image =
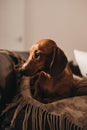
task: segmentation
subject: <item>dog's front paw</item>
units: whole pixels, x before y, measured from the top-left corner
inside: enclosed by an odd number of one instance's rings
[[[41,71],[40,76],[42,76],[44,78],[50,79],[51,77],[52,76],[44,71]]]

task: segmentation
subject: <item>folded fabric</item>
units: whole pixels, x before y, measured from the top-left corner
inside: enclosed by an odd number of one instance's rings
[[[20,130],[18,129],[25,130],[29,130],[27,129],[34,130],[87,130],[87,96],[83,96],[73,97],[56,101],[56,102],[45,104],[39,102],[32,98],[29,89],[29,78],[27,77],[23,77],[21,84],[21,87],[20,92],[15,98],[13,102],[8,105],[4,111],[3,110],[2,116],[4,116],[4,120],[1,121],[4,123],[2,123],[0,130],[5,130],[5,129],[12,130]],[[85,82],[81,80],[79,85],[79,82],[78,84],[78,88],[80,84],[80,88],[84,89],[84,84],[86,88],[87,86],[87,80],[85,80]],[[4,129],[2,129],[2,125],[3,126]]]

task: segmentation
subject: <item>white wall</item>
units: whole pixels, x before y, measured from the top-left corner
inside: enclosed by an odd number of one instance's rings
[[[79,49],[85,51],[87,51],[87,0],[0,0],[0,48],[10,49],[15,50],[29,50],[30,46],[32,46],[34,43],[43,38],[50,38],[56,41],[56,42],[65,52],[68,57],[69,60],[74,59],[73,50],[75,49]]]
[[[25,44],[24,46],[25,40],[25,0],[0,0],[0,49],[16,50],[20,50],[20,51],[24,50]]]
[[[68,57],[68,59],[74,59],[73,52],[74,49],[78,49],[82,50],[87,51],[87,0],[26,0],[26,7],[27,5],[26,12],[26,49],[27,49],[34,43],[39,40],[43,38],[50,38],[56,41],[56,42],[65,52]]]

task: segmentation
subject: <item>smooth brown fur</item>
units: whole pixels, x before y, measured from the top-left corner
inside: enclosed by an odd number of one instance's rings
[[[23,65],[21,69],[22,73],[25,75],[33,77],[31,79],[31,80],[35,78],[36,76],[36,79],[32,87],[33,87],[33,91],[34,89],[32,96],[36,99],[42,102],[47,103],[54,101],[58,99],[69,97],[71,94],[71,90],[73,83],[73,75],[69,67],[67,58],[63,51],[58,47],[57,47],[56,43],[52,40],[48,39],[43,39],[33,45],[29,52],[29,57],[27,60]]]

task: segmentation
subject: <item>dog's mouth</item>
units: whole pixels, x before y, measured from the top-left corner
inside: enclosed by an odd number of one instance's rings
[[[29,69],[19,69],[19,73],[22,75],[27,76],[33,76],[37,74],[43,70],[44,69],[37,69],[39,70],[32,71]]]
[[[33,76],[41,72],[42,71],[48,72],[49,71],[49,67],[44,65],[44,66],[39,67],[38,70],[35,66],[35,68],[31,67],[26,68],[21,66],[21,68],[20,66],[17,70],[21,75],[28,76]]]

